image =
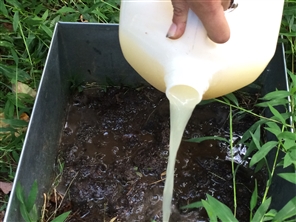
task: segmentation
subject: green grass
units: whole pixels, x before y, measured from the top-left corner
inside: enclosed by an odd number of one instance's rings
[[[5,0],[0,2],[0,128],[0,181],[12,182],[14,177],[25,135],[29,117],[30,117],[34,100],[34,92],[37,91],[49,46],[56,21],[108,23],[117,23],[119,19],[119,0],[86,0],[82,1],[76,0],[51,0],[47,1],[25,0]],[[287,64],[291,78],[291,100],[292,110],[295,114],[295,99],[296,86],[292,85],[296,83],[295,75],[296,27],[294,15],[296,11],[296,0],[286,0],[280,33],[284,37],[278,41],[284,42]],[[210,209],[211,203],[216,204],[215,200],[210,199],[204,204]],[[270,124],[266,126],[275,131],[275,125]],[[291,134],[281,134],[281,136],[291,137]],[[7,198],[0,202],[2,203],[7,204]],[[288,157],[285,164],[292,162]],[[253,136],[258,135],[254,129]],[[294,129],[295,115],[292,128]],[[260,148],[265,144],[259,144]],[[263,202],[268,201],[267,197]],[[275,111],[274,116],[278,115]]]
[[[25,0],[6,0],[0,2],[0,181],[11,182],[13,181],[21,150],[24,140],[29,118],[31,114],[35,96],[39,83],[55,25],[57,21],[80,22],[111,23],[118,23],[119,19],[119,0],[86,0],[82,1],[76,0],[51,0],[47,1]],[[7,196],[1,201],[2,211],[7,203]]]

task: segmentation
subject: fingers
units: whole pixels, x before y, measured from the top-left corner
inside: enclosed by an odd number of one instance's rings
[[[167,37],[172,39],[176,39],[181,37],[185,31],[187,19],[189,8],[189,6],[185,0],[172,0],[172,4],[174,9],[173,14],[172,24],[168,31],[167,36]]]
[[[229,6],[231,0],[219,0],[221,1],[213,0],[198,0],[194,1],[186,0],[172,0],[174,10],[173,19],[173,23],[170,28],[167,34],[167,38],[175,39],[180,38],[183,34],[185,30],[186,26],[188,11],[190,7],[193,11],[199,18],[207,31],[208,37],[213,41],[217,43],[224,43],[228,41],[230,37],[230,30],[227,21],[225,17],[224,12]]]
[[[224,43],[228,41],[230,37],[230,30],[226,19],[224,13],[224,9],[229,7],[229,1],[226,5],[225,3],[227,1],[219,2],[215,0],[208,0],[206,1],[199,1],[199,4],[196,4],[196,3],[192,1],[188,1],[188,3],[190,7],[198,16],[207,31],[208,37],[213,41],[217,43]]]

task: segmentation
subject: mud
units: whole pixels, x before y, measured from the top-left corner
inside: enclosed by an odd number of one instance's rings
[[[162,195],[168,154],[169,134],[169,104],[164,94],[150,87],[134,89],[119,87],[100,88],[96,87],[87,89],[72,96],[69,104],[66,123],[62,134],[59,158],[64,164],[63,178],[58,188],[59,195],[65,195],[63,211],[68,210],[72,211],[69,221],[137,221],[161,221]],[[229,110],[226,106],[216,103],[197,106],[186,128],[176,162],[174,193],[172,204],[173,210],[171,221],[208,221],[206,212],[202,209],[181,210],[180,207],[206,198],[206,194],[210,194],[233,209],[233,201],[232,178],[229,146],[223,142],[215,140],[210,140],[199,143],[187,142],[187,139],[205,136],[221,136],[229,139]],[[235,160],[240,166],[237,175],[237,193],[238,203],[237,217],[239,221],[248,221],[249,215],[249,203],[256,176],[247,167],[247,160],[242,159],[248,147],[237,144],[235,148]],[[243,119],[235,118],[233,123],[234,139],[239,139],[243,132],[256,120],[246,115]],[[259,191],[261,187],[263,178],[260,174],[259,183]]]

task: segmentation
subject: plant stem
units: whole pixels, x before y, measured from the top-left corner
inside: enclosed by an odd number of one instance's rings
[[[27,52],[29,59],[31,67],[32,66],[33,66],[32,60],[31,57],[27,43],[25,39],[25,37],[23,31],[22,26],[20,22],[18,22],[19,24],[19,26],[22,38]]]
[[[232,108],[233,107],[229,106],[230,107],[229,122],[230,132],[230,136],[229,143],[230,141],[231,158],[231,163],[232,175],[233,189],[234,207],[234,216],[236,217],[237,206],[236,191],[236,175],[234,163],[234,157],[233,142],[233,138],[232,117]]]
[[[19,119],[19,115],[18,104],[18,64],[16,64],[15,73],[15,99],[16,113],[17,119]]]
[[[269,180],[268,180],[266,188],[264,194],[262,201],[262,203],[265,201],[270,187],[271,183],[274,173],[276,166],[278,156],[280,149],[280,143],[277,147],[277,149],[275,157],[273,164],[272,171],[271,171]]]
[[[119,8],[103,0],[100,1],[102,2],[113,8],[113,9],[120,10]]]
[[[255,113],[251,111],[235,105],[231,104],[219,99],[213,99],[218,102],[229,106],[245,112],[261,119],[262,119],[268,120],[279,124],[283,124],[281,122],[274,119],[269,118]],[[292,128],[293,126],[289,124],[286,124],[283,126]]]
[[[273,178],[277,162],[278,156],[280,149],[281,143],[278,143],[277,149],[274,160],[271,172],[270,173],[269,179],[268,179],[264,194],[262,200],[262,204],[266,201],[267,195]],[[285,128],[283,125],[282,129],[282,133],[283,132]],[[263,221],[263,218],[262,218],[260,222]]]
[[[291,70],[293,74],[294,72],[294,53],[292,53],[292,59]]]

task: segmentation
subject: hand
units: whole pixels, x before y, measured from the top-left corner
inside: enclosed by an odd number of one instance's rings
[[[174,10],[173,18],[172,20],[173,22],[167,34],[167,37],[173,39],[177,39],[181,37],[185,31],[187,19],[189,8],[197,15],[203,24],[207,32],[209,38],[213,41],[217,43],[224,43],[228,41],[230,37],[230,30],[224,14],[224,11],[230,7],[231,0],[171,0]]]

